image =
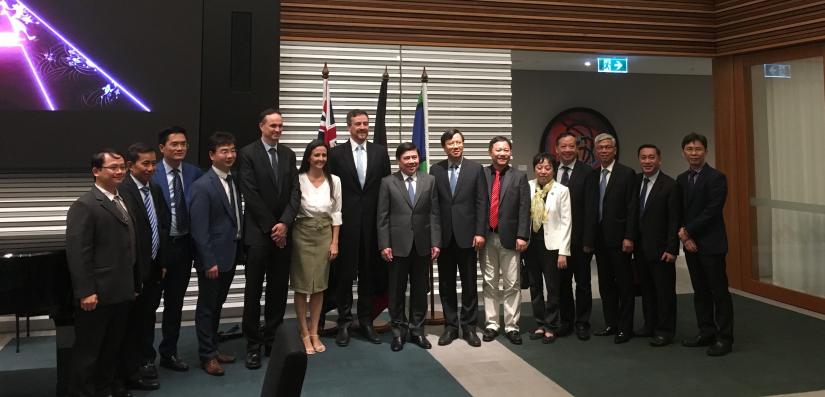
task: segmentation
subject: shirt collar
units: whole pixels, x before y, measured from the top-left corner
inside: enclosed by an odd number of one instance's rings
[[[572,171],[577,162],[577,159],[574,158],[572,162],[571,160],[570,164],[567,164],[567,165],[562,162],[559,163],[559,167],[560,169],[563,167],[567,167]]]
[[[615,158],[610,165],[606,167],[603,167],[602,165],[601,169],[607,169],[611,174],[613,169],[613,168],[616,163],[616,162]]]
[[[101,191],[109,200],[114,201],[115,194],[113,194],[108,191],[99,185],[95,183],[95,187]],[[117,195],[117,190],[116,193]]]
[[[223,180],[227,179],[225,178],[231,173],[227,173],[219,169],[213,165],[212,168],[212,169],[216,174],[217,176]]]
[[[165,157],[163,160],[163,164],[165,168],[166,172],[166,174],[171,174],[175,168],[170,165],[166,160]],[[181,163],[178,168],[181,172],[182,173],[183,164]]]
[[[144,184],[141,182],[130,173],[129,176],[134,182],[139,190],[140,190],[144,187],[149,187],[149,184]]]
[[[359,144],[352,138],[350,137],[349,141],[350,141],[353,152],[355,152],[356,151]],[[367,142],[366,139],[363,144],[361,144],[366,151]]]
[[[661,170],[657,170],[657,172],[653,175],[649,177],[643,174],[642,179],[643,181],[645,177],[646,178],[651,182],[648,183],[652,184],[655,183],[656,179],[657,179],[661,172]]]
[[[275,145],[270,145],[265,142],[262,137],[261,141],[263,145],[266,152],[270,152],[268,151],[272,148],[275,148],[277,151],[277,145],[278,145],[277,141]]]
[[[412,175],[408,175],[404,173],[401,171],[399,171],[401,174],[403,181],[406,182],[408,177],[412,177],[413,181],[413,182],[417,182],[417,172],[413,173]]]
[[[457,168],[460,168],[463,162],[463,156],[458,160],[460,161],[453,163],[455,162],[450,161],[450,159],[447,160],[448,164],[448,169],[454,166],[457,166]]]

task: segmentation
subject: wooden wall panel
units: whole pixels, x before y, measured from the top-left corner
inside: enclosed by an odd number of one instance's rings
[[[717,55],[737,54],[825,40],[825,1],[797,0],[782,1],[760,0],[732,0],[717,2],[716,13]]]

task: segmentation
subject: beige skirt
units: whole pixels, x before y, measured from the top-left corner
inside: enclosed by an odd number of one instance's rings
[[[295,222],[292,233],[292,254],[290,272],[290,286],[296,292],[311,294],[324,291],[328,288],[328,280],[330,264],[328,251],[332,240],[332,227],[330,218],[320,218],[298,217]]]

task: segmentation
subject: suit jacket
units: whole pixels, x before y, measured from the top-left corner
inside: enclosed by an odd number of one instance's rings
[[[649,187],[649,192],[644,210],[641,206],[641,190],[644,176],[643,172],[636,176],[636,192],[640,194],[639,205],[639,218],[638,237],[635,244],[636,254],[643,253],[645,260],[652,261],[659,260],[664,252],[678,256],[679,246],[678,232],[680,219],[681,193],[675,181],[669,176],[660,171],[653,186]]]
[[[548,251],[557,250],[559,255],[570,256],[571,250],[571,230],[572,230],[570,194],[568,188],[560,183],[554,182],[545,199],[545,218],[543,224],[543,242],[531,241],[531,244],[536,244],[543,243]],[[528,182],[532,200],[535,192],[537,180],[533,179]]]
[[[158,185],[151,180],[149,182],[150,192],[153,202],[158,225],[158,231],[160,239],[160,244],[156,260],[151,259],[151,247],[152,233],[149,218],[143,199],[143,194],[138,188],[131,176],[127,174],[123,183],[119,186],[119,190],[127,203],[134,209],[136,249],[137,256],[136,261],[136,273],[140,282],[145,283],[151,281],[160,281],[162,277],[162,268],[166,265],[162,255],[167,249],[168,242],[166,238],[169,234],[171,216],[164,202],[163,193]]]
[[[681,223],[691,237],[696,243],[700,254],[709,255],[715,255],[726,254],[728,249],[726,232],[724,223],[723,210],[727,194],[727,181],[725,175],[706,163],[697,176],[694,188],[689,188],[688,180],[689,170],[677,176],[677,182],[682,191],[683,209],[683,219]]]
[[[386,147],[371,142],[366,145],[367,165],[364,188],[362,188],[358,180],[350,139],[344,143],[330,149],[328,164],[330,173],[338,175],[341,181],[342,197],[342,223],[339,234],[339,243],[340,251],[338,264],[349,266],[355,266],[358,262],[359,248],[369,255],[378,253],[378,248],[376,232],[376,212],[381,179],[390,174],[390,163]]]
[[[191,193],[189,189],[194,181],[201,177],[204,172],[196,166],[185,162],[181,162],[182,174],[182,180],[184,192],[184,196],[188,210],[191,206]],[[166,203],[167,210],[171,215],[171,199],[169,185],[167,178],[167,171],[165,168],[165,164],[163,161],[159,161],[155,172],[152,176],[152,181],[159,186],[163,194],[165,204]]]
[[[399,171],[382,179],[379,192],[377,216],[377,230],[379,249],[392,248],[393,256],[407,257],[411,255],[414,246],[416,255],[423,256],[430,256],[430,247],[441,247],[441,237],[438,195],[435,185],[434,177],[418,171],[416,177],[414,201],[410,201],[404,174]]]
[[[500,181],[499,215],[498,230],[499,238],[503,247],[514,251],[517,237],[529,242],[530,234],[530,192],[528,182],[525,174],[512,167],[508,166]],[[494,180],[492,166],[485,166],[484,171],[487,184],[487,194],[489,203]]]
[[[238,171],[240,186],[245,202],[245,221],[244,240],[247,245],[262,245],[273,244],[271,237],[271,230],[277,223],[283,223],[289,227],[293,222],[300,205],[300,189],[298,183],[295,153],[284,144],[279,143],[277,147],[278,161],[278,171],[277,182],[271,166],[270,157],[260,139],[257,139],[240,150]]]
[[[633,240],[636,236],[638,201],[638,193],[635,189],[636,185],[635,172],[630,168],[615,161],[607,184],[603,201],[603,216],[598,228],[601,233],[605,246],[609,248],[621,248],[623,239]],[[591,175],[595,189],[594,193],[596,198],[594,212],[598,220],[598,213],[599,181],[601,177],[601,169],[597,168]]]
[[[487,200],[487,189],[483,166],[465,157],[462,161],[454,195],[451,191],[449,179],[449,163],[447,159],[434,164],[430,170],[430,174],[435,177],[440,207],[441,226],[441,242],[445,246],[449,245],[453,236],[459,248],[471,248],[474,236],[485,236],[488,228],[488,216],[489,204]]]
[[[238,242],[236,238],[238,233],[236,213],[232,207],[218,175],[210,168],[204,176],[191,185],[192,195],[190,232],[195,245],[197,258],[196,266],[204,272],[216,264],[221,272],[231,271],[236,264]],[[241,197],[238,193],[239,189],[236,182],[234,189],[239,207],[241,202]]]
[[[583,246],[594,247],[595,232],[598,221],[598,212],[591,209],[597,206],[598,194],[598,181],[592,177],[594,170],[589,164],[576,160],[570,175],[567,187],[569,191],[572,217],[571,254],[583,253]],[[560,183],[562,176],[561,164],[557,164],[553,166],[556,171],[555,180]]]
[[[114,202],[105,195],[94,185],[90,191],[82,195],[73,203],[67,213],[66,240],[66,250],[76,306],[81,298],[97,293],[99,305],[115,304],[133,300],[137,289],[134,280],[135,252],[132,246],[132,231]],[[133,226],[135,209],[128,209]]]

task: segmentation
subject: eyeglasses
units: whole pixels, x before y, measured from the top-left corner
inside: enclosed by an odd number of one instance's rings
[[[113,165],[111,166],[107,166],[99,167],[105,169],[106,169],[112,172],[121,171],[126,171],[127,169],[128,168],[124,165]]]

